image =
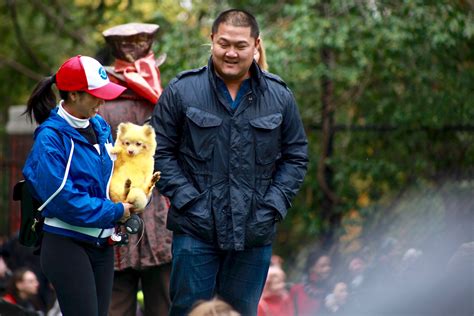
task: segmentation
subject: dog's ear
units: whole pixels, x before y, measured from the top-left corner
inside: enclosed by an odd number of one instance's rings
[[[145,135],[148,137],[154,134],[154,130],[153,127],[147,124],[145,126],[144,124],[145,131]]]
[[[117,128],[117,137],[118,139],[121,134],[126,132],[127,128],[127,123],[123,123],[123,122],[119,124]]]

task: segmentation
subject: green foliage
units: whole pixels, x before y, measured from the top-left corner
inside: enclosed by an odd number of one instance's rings
[[[365,130],[336,132],[333,155],[327,163],[334,172],[332,187],[343,202],[335,207],[334,212],[364,207],[358,204],[359,195],[367,193],[371,202],[376,202],[406,187],[417,178],[433,182],[443,176],[456,176],[473,168],[470,145],[474,139],[472,132],[464,132],[458,128],[470,124],[474,107],[473,37],[472,33],[473,17],[472,8],[465,7],[462,2],[390,1],[328,1],[302,0],[285,5],[281,13],[272,17],[272,24],[264,26],[264,36],[271,71],[281,75],[294,92],[307,127],[321,123],[321,76],[326,75],[334,82],[335,125],[358,126]],[[307,129],[310,140],[311,161],[304,186],[281,230],[285,231],[279,252],[291,254],[303,236],[310,235],[316,240],[328,229],[335,229],[320,218],[322,195],[316,179],[316,168],[320,154],[317,143],[322,139],[319,130]],[[330,48],[334,55],[334,63],[327,67],[322,64],[321,51],[323,47]]]

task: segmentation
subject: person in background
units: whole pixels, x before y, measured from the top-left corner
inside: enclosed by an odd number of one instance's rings
[[[257,63],[261,69],[261,70],[268,71],[268,67],[266,55],[266,51],[263,42],[263,38],[260,37],[260,43],[255,53],[254,58]]]
[[[307,140],[295,101],[290,90],[278,76],[262,71],[256,64],[254,57],[260,43],[258,23],[249,12],[232,9],[221,13],[213,23],[211,38],[211,55],[208,66],[180,73],[165,89],[154,110],[151,122],[157,134],[157,148],[155,158],[155,168],[163,173],[156,187],[172,201],[166,226],[174,232],[172,250],[173,254],[170,287],[171,304],[170,315],[185,315],[196,300],[209,300],[217,294],[244,316],[255,315],[265,282],[272,253],[272,242],[276,232],[277,223],[283,220],[294,197],[302,184],[308,163]]]
[[[308,257],[305,270],[306,272],[302,282],[293,285],[290,290],[290,294],[294,303],[295,311],[295,315],[304,316],[316,315],[320,311],[321,311],[324,304],[324,299],[329,292],[331,291],[329,283],[332,268],[331,265],[331,258],[325,252],[314,251]]]
[[[7,285],[12,275],[12,272],[7,265],[3,257],[4,256],[0,256],[0,296],[2,296],[6,293]]]
[[[327,295],[324,302],[326,310],[330,314],[341,314],[344,312],[345,306],[347,302],[349,294],[347,284],[344,282],[337,282],[334,287],[331,293]]]
[[[38,250],[33,247],[27,247],[21,244],[19,240],[19,234],[15,233],[3,243],[0,251],[9,269],[13,271],[19,268],[27,268],[34,272],[40,284],[38,294],[34,299],[35,307],[46,313],[51,306],[55,298],[54,292],[51,287],[49,281],[44,274],[41,268],[39,252],[37,253]]]
[[[366,282],[366,275],[367,265],[363,258],[356,256],[350,260],[348,267],[349,276],[350,280],[349,287],[350,287],[352,291],[356,291],[360,289]]]
[[[114,279],[112,297],[109,313],[110,316],[134,316],[137,309],[137,294],[140,283],[144,299],[144,316],[166,315],[170,306],[169,291],[169,281],[171,270],[171,248],[172,232],[166,229],[166,219],[169,207],[169,200],[154,189],[150,203],[140,215],[144,224],[144,230],[129,236],[129,241],[127,245],[115,247]],[[165,60],[162,54],[156,61],[151,48],[159,26],[155,24],[135,23],[127,23],[104,30],[103,34],[115,58],[115,65],[105,67],[112,81],[128,89],[118,98],[108,101],[99,109],[99,113],[111,126],[115,132],[119,123],[126,122],[142,125],[150,118],[153,109],[162,91],[158,66]]]
[[[294,316],[294,309],[293,302],[286,287],[286,274],[277,260],[274,260],[278,262],[270,265],[265,285],[258,307],[257,316]],[[272,258],[278,256],[272,256]]]
[[[39,284],[38,280],[34,272],[26,268],[19,268],[13,272],[13,274],[8,284],[6,293],[3,297],[4,300],[9,303],[20,306],[24,310],[30,312],[36,312],[36,308],[33,303],[33,298],[38,294]],[[38,313],[32,313],[35,314],[40,315],[39,311]]]
[[[270,266],[277,266],[281,268],[283,267],[283,265],[284,259],[278,255],[272,255],[271,258]]]
[[[188,316],[240,316],[240,314],[232,308],[233,307],[221,299],[217,298],[212,299],[207,301],[203,300],[197,301],[189,312]]]
[[[114,145],[109,125],[97,113],[104,101],[117,97],[126,89],[110,81],[105,70],[99,62],[91,57],[78,55],[65,61],[55,74],[39,82],[28,100],[26,114],[40,124],[34,135],[35,141],[23,168],[23,175],[33,196],[43,204],[39,207],[44,217],[43,236],[41,246],[40,262],[42,270],[55,289],[61,310],[66,316],[77,315],[106,316],[112,291],[113,271],[113,250],[109,238],[114,232],[114,227],[118,221],[125,221],[135,210],[130,203],[114,203],[108,197],[107,186],[112,173],[113,163],[108,151]],[[61,99],[58,105],[52,88],[53,83],[57,86]]]

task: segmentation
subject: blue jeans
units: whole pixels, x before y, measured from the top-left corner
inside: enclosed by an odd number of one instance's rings
[[[169,315],[173,316],[180,315],[186,315],[197,300],[208,300],[217,295],[232,306],[243,315],[247,316],[256,315],[258,304],[265,282],[270,262],[272,251],[271,245],[238,251],[224,251],[219,249],[214,245],[203,242],[187,235],[175,235],[173,237],[172,252],[173,256],[170,286],[171,307]]]

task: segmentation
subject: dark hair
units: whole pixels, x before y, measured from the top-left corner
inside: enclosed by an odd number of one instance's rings
[[[244,10],[236,9],[230,9],[220,13],[213,23],[212,28],[212,32],[213,34],[217,33],[219,25],[224,23],[229,24],[233,26],[244,27],[251,27],[251,37],[258,38],[260,33],[258,24],[254,16],[248,12]]]
[[[24,113],[29,117],[32,122],[33,119],[39,124],[45,121],[48,117],[50,112],[56,105],[56,96],[53,90],[52,91],[52,86],[55,82],[55,75],[42,79],[35,87],[27,102],[27,107]]]
[[[35,273],[30,269],[25,267],[21,267],[13,271],[13,273],[11,277],[8,281],[6,289],[7,293],[11,294],[12,295],[16,298],[20,297],[19,296],[19,292],[16,284],[20,282],[22,282],[24,277],[27,272],[30,272]]]
[[[31,121],[35,120],[39,124],[43,123],[49,116],[51,110],[56,107],[57,101],[56,96],[51,86],[56,83],[56,76],[52,75],[54,76],[46,77],[39,82],[38,82],[29,98],[27,102],[27,107],[24,113],[29,117]],[[69,93],[68,91],[63,91],[59,90],[59,94],[62,100],[67,100]]]
[[[316,262],[319,261],[320,258],[326,256],[330,258],[330,256],[326,250],[324,248],[323,250],[317,249],[319,250],[314,250],[308,255],[305,266],[305,273],[309,273],[309,272]]]

